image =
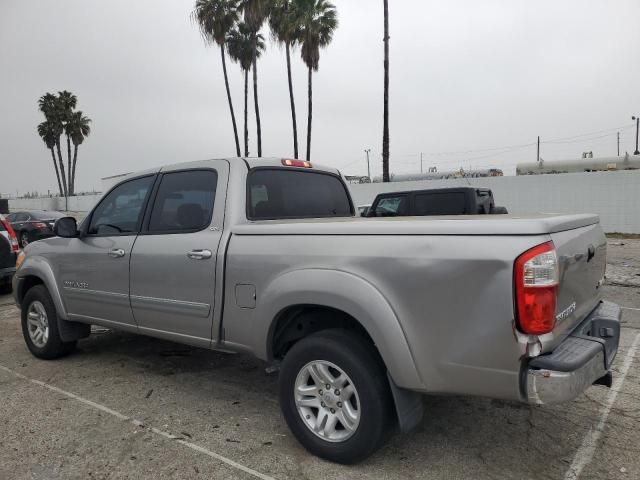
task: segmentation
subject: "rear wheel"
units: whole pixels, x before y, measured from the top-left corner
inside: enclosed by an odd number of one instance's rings
[[[49,292],[43,285],[37,285],[29,290],[26,294],[23,301],[21,315],[23,336],[28,348],[34,356],[44,359],[55,359],[66,355],[74,349],[76,342],[63,342],[59,334],[57,313]]]
[[[331,461],[348,464],[363,460],[381,446],[387,438],[394,418],[390,392],[384,367],[374,347],[360,337],[347,331],[337,329],[320,332],[298,341],[286,355],[280,371],[280,402],[282,411],[289,427],[300,443],[313,454]]]

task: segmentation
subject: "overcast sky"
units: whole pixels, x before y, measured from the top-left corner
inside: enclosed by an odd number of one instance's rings
[[[439,169],[497,166],[511,173],[516,162],[535,160],[535,136],[564,143],[542,143],[542,157],[547,160],[578,157],[582,151],[592,150],[596,156],[616,155],[616,128],[621,127],[621,150],[632,152],[635,132],[630,116],[640,113],[640,2],[636,0],[482,0],[390,0],[390,52],[391,172],[420,171],[419,154],[424,151],[424,166],[437,165]],[[79,106],[92,120],[92,134],[79,150],[77,190],[100,189],[100,177],[176,162],[235,155],[235,150],[218,49],[205,46],[189,16],[195,0],[60,0],[54,1],[0,0],[0,193],[55,190],[56,182],[50,155],[34,129],[43,119],[36,105],[39,95],[66,89],[78,95]],[[367,174],[363,150],[371,147],[373,175],[380,172],[382,120],[382,0],[335,0],[340,23],[332,44],[321,52],[320,69],[314,76],[314,109],[312,160],[341,168],[346,174]],[[292,156],[291,127],[284,52],[271,44],[258,65],[264,155]],[[304,153],[306,125],[306,72],[296,50],[293,57],[300,149]],[[237,65],[229,64],[230,80],[238,122],[242,116],[242,76]],[[250,117],[251,152],[255,154],[255,125]],[[495,147],[529,145],[518,149],[488,150]]]

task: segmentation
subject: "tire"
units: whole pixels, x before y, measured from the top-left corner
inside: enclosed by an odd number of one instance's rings
[[[60,337],[58,329],[58,317],[53,301],[47,289],[42,285],[38,285],[28,290],[22,302],[21,319],[23,336],[30,352],[35,356],[42,359],[54,359],[62,357],[70,353],[75,347],[77,341],[63,342]]]
[[[311,453],[327,460],[343,464],[353,464],[367,458],[387,440],[395,418],[393,404],[384,366],[375,348],[359,336],[342,329],[332,329],[319,332],[297,342],[286,355],[280,368],[279,389],[281,410],[290,429],[299,442]],[[327,379],[327,371],[335,381],[328,390],[320,384]],[[340,378],[346,379],[348,383],[340,382]],[[319,433],[313,430],[314,425]]]
[[[28,233],[25,231],[24,231],[19,234],[19,244],[22,249],[24,249],[30,242],[29,243]]]

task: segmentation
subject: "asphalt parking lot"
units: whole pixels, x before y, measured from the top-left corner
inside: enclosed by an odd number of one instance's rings
[[[605,297],[625,307],[620,350],[614,365],[614,388],[593,387],[575,401],[561,406],[538,408],[480,398],[454,397],[424,397],[425,417],[417,432],[395,436],[387,446],[361,465],[346,467],[325,462],[306,453],[291,436],[281,416],[277,400],[277,376],[264,373],[264,364],[249,357],[213,352],[102,329],[81,342],[76,353],[58,361],[44,362],[31,356],[24,345],[19,326],[19,313],[8,296],[0,296],[0,479],[232,478],[329,479],[639,479],[640,475],[640,286],[633,283],[640,272],[640,240],[611,240],[609,250],[611,284],[605,286]]]

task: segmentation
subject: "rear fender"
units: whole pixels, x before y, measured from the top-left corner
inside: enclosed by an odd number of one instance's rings
[[[258,318],[270,319],[270,324],[255,325],[264,331],[256,332],[255,339],[267,339],[267,344],[257,345],[256,351],[260,357],[270,360],[273,330],[280,313],[291,306],[302,305],[313,305],[327,307],[343,311],[358,321],[373,340],[395,384],[400,387],[416,389],[424,387],[418,372],[406,338],[395,312],[381,292],[373,285],[361,277],[351,273],[333,270],[315,269],[306,269],[287,272],[273,280],[259,297]]]

